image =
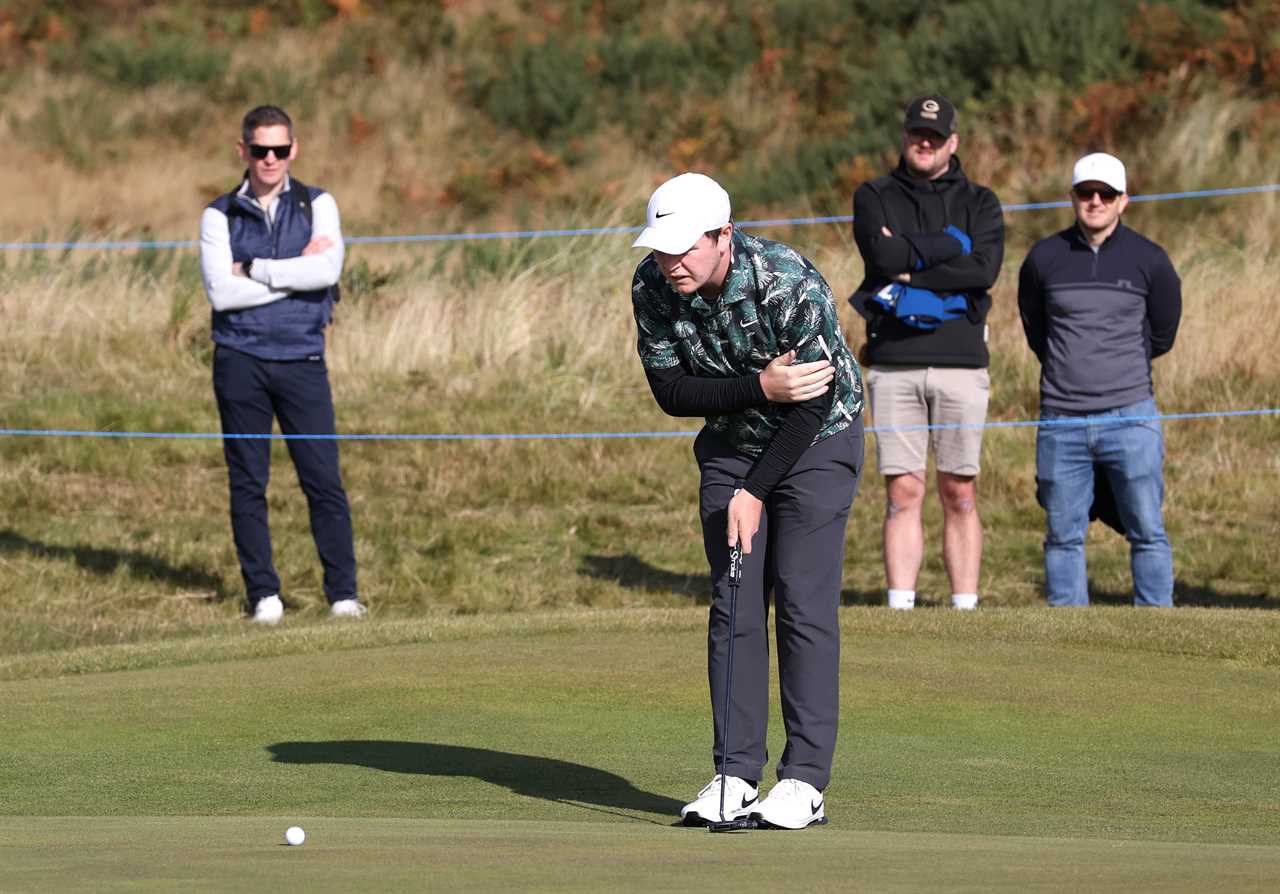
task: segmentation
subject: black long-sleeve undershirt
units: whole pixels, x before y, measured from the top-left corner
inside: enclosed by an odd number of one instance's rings
[[[652,392],[660,408],[669,416],[690,417],[726,415],[769,403],[757,374],[726,378],[715,378],[690,375],[678,365],[660,371],[646,368],[645,372]]]
[[[652,392],[662,410],[672,416],[706,416],[725,415],[768,403],[757,375],[722,378],[694,376],[687,373],[678,365],[662,370],[644,370]],[[820,431],[830,411],[835,393],[833,386],[822,395],[788,407],[782,424],[750,471],[743,487],[763,502],[790,471]]]
[[[783,423],[752,468],[743,486],[747,491],[763,501],[778,485],[794,466],[822,428],[831,408],[835,391],[833,386],[820,396],[798,404],[792,404],[785,414]]]

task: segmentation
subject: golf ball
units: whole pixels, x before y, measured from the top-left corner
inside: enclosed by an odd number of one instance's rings
[[[304,830],[298,826],[290,826],[285,833],[285,839],[288,845],[295,846],[303,845],[306,836]]]

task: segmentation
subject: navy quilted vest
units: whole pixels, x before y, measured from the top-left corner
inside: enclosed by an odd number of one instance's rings
[[[322,359],[325,345],[324,331],[331,318],[333,301],[331,288],[313,291],[295,291],[279,301],[247,309],[212,312],[212,337],[215,343],[266,360]],[[311,238],[311,222],[292,194],[295,188],[306,189],[313,200],[325,191],[290,180],[288,189],[280,193],[273,224],[268,224],[265,213],[247,196],[229,193],[212,202],[209,206],[226,214],[233,260],[241,263],[251,258],[281,259],[299,257]]]

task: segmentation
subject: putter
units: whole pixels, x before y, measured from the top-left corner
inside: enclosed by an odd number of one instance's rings
[[[757,828],[757,822],[749,816],[728,820],[725,813],[725,775],[729,734],[734,648],[737,594],[742,574],[742,558],[740,548],[735,546],[730,551],[730,563],[728,580],[730,597],[729,606],[729,633],[726,672],[725,699],[722,724],[721,756],[719,771],[721,780],[720,801],[720,821],[707,823],[708,832],[728,832],[752,830]]]

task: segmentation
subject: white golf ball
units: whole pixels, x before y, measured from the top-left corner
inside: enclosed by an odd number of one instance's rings
[[[285,839],[288,845],[295,846],[303,845],[306,836],[304,830],[298,826],[291,826],[286,830]]]

